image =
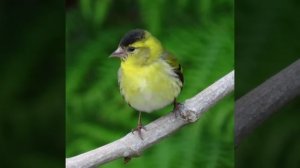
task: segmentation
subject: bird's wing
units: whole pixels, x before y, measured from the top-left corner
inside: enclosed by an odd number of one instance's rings
[[[173,69],[174,72],[176,73],[182,84],[182,86],[184,82],[183,71],[181,66],[178,62],[176,58],[169,53],[168,52],[164,52],[166,53],[162,54],[161,58],[165,60]]]

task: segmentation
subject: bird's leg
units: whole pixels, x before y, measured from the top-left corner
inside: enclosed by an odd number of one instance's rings
[[[133,129],[132,132],[133,133],[135,131],[137,131],[140,138],[143,140],[142,134],[141,131],[142,129],[146,130],[144,126],[142,124],[141,117],[142,115],[140,111],[139,110],[139,114],[137,128]]]
[[[174,112],[176,119],[179,113],[180,116],[180,110],[179,112],[180,107],[182,104],[176,101],[176,97],[173,102],[173,114]]]
[[[141,117],[142,115],[140,111],[139,112],[138,123],[136,128],[131,130],[132,134],[134,131],[137,131],[139,136],[141,139],[142,141],[143,139],[141,131],[142,129],[146,130],[144,126],[142,124]],[[124,157],[124,162],[125,164],[129,162],[131,160],[131,156],[126,156],[128,157]],[[138,156],[141,154],[137,153],[136,152],[136,156]]]

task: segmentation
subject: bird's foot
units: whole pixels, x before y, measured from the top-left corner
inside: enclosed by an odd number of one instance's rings
[[[146,131],[146,129],[142,124],[138,124],[137,128],[131,130],[133,131],[130,132],[134,133],[136,130],[138,132],[138,136],[139,136],[141,140],[143,140],[142,133],[142,129]]]
[[[181,116],[181,110],[180,110],[182,105],[184,105],[178,102],[174,102],[173,111],[172,111],[177,119],[178,116]]]

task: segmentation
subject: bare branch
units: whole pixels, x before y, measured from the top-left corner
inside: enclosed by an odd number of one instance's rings
[[[206,111],[220,100],[233,91],[234,87],[234,70],[228,74],[195,96],[185,101],[182,106],[178,109],[177,114],[180,114],[180,116],[175,117],[174,113],[170,113],[152,122],[145,126],[146,131],[143,130],[143,140],[141,140],[137,134],[128,133],[127,135],[120,139],[108,144],[98,148],[76,156],[66,159],[66,168],[86,168],[93,167],[115,160],[119,158],[132,157],[138,156],[147,148],[158,142],[163,138],[169,135],[180,128],[189,123],[194,122]]]
[[[294,98],[300,95],[300,59],[295,62],[266,81],[236,101],[235,114],[235,145],[237,146],[244,137],[246,136],[255,128],[266,119],[274,112]]]

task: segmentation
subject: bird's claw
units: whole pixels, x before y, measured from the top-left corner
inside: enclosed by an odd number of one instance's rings
[[[177,102],[174,103],[173,112],[176,118],[179,116],[181,116],[181,111],[180,111],[182,104]]]
[[[142,140],[143,140],[142,133],[141,129],[142,131],[142,129],[146,131],[147,131],[145,127],[143,125],[139,124],[137,127],[137,128],[131,130],[131,131],[133,135],[135,131],[137,131],[139,136],[141,139]]]

